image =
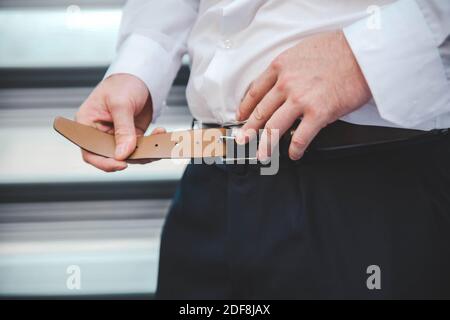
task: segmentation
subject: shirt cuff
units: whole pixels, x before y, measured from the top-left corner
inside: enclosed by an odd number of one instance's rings
[[[450,92],[442,61],[431,31],[416,1],[406,0],[401,0],[374,11],[377,17],[369,16],[347,27],[343,31],[365,77],[382,118],[400,126],[411,127],[434,118],[443,113],[449,111],[450,103]]]
[[[167,74],[177,73],[173,71],[175,63],[170,58],[170,54],[159,44],[144,36],[136,34],[130,34],[120,46],[116,57],[108,69],[104,78],[106,78],[114,74],[124,73],[133,75],[142,80],[146,85],[151,95],[153,111],[153,122],[159,116],[165,104],[165,100],[172,84],[172,77],[168,77]]]
[[[433,34],[433,36],[436,42],[437,46],[441,46],[446,40],[450,34],[450,5],[447,0],[416,0],[417,3],[425,19]]]

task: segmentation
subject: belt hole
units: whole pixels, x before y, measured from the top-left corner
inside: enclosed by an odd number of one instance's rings
[[[155,144],[155,147],[158,147],[158,144]]]

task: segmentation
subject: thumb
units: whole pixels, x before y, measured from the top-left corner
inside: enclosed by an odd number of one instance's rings
[[[116,143],[115,158],[118,160],[124,160],[129,157],[131,153],[135,150],[136,144],[136,135],[134,121],[134,114],[132,108],[123,105],[118,108],[115,108],[112,114],[114,125],[115,139]]]

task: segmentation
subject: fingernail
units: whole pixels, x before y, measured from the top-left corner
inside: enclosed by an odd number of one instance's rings
[[[242,130],[243,129],[238,129],[235,136],[235,140],[237,144],[244,144],[245,142],[244,136]]]
[[[121,144],[116,147],[116,157],[120,158],[126,156],[126,150],[127,145],[125,144]]]
[[[129,166],[127,164],[123,164],[125,165],[118,166],[114,169],[117,171],[120,171],[125,169]]]
[[[258,153],[258,156],[257,157],[259,161],[264,162],[268,160],[268,159],[267,155],[263,155]]]
[[[257,153],[257,158],[260,162],[264,163],[268,161],[270,159],[268,155],[266,154],[264,154],[259,151]]]
[[[295,160],[293,161],[299,160],[302,156],[303,153],[299,151],[290,151],[289,153],[291,160]]]

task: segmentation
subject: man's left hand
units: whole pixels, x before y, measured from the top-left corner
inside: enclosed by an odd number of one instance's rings
[[[293,134],[289,148],[289,156],[293,161],[301,158],[309,144],[322,128],[364,105],[370,100],[371,96],[370,90],[355,58],[342,31],[321,34],[307,38],[295,46],[281,53],[259,77],[250,86],[237,111],[236,118],[241,121],[248,119],[235,140],[241,144],[247,142],[250,137],[249,132],[264,128],[258,148],[258,158],[265,161],[270,155],[274,146],[279,141],[271,141],[270,135],[273,130],[279,130],[279,137],[285,133],[299,117],[303,119]]]

